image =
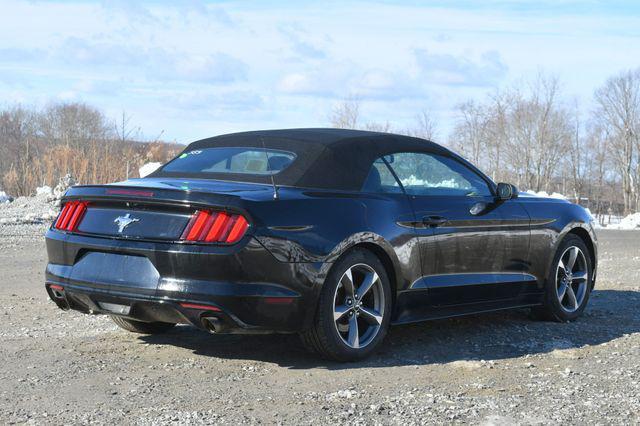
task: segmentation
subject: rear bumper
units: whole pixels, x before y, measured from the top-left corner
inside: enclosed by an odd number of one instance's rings
[[[50,297],[61,309],[66,310],[72,309],[83,313],[97,315],[102,314],[117,315],[139,321],[150,322],[160,322],[190,324],[204,330],[214,333],[248,333],[291,332],[297,331],[294,325],[288,326],[286,320],[288,311],[295,309],[293,300],[281,301],[278,306],[266,307],[265,311],[271,319],[279,317],[284,321],[272,326],[246,324],[234,314],[234,308],[238,308],[237,303],[226,303],[225,307],[210,302],[206,304],[185,302],[180,300],[163,299],[143,297],[135,294],[117,295],[107,292],[100,292],[95,289],[76,285],[64,285],[47,282],[46,288]],[[126,311],[114,308],[126,306]],[[283,305],[289,305],[282,309]]]
[[[141,321],[155,321],[191,324],[199,328],[224,333],[298,332],[309,327],[313,318],[318,292],[323,279],[320,275],[321,264],[305,264],[284,263],[277,260],[258,242],[249,238],[237,247],[192,246],[99,238],[68,234],[51,230],[47,234],[47,247],[49,258],[45,276],[46,288],[51,299],[62,309],[71,309],[92,314],[114,314]],[[113,309],[114,305],[128,308],[126,312]]]

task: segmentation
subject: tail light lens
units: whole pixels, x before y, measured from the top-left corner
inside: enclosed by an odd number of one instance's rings
[[[248,222],[242,215],[204,210],[199,210],[192,216],[181,237],[182,240],[194,242],[217,243],[223,243],[232,244],[238,242],[246,233],[248,226]]]
[[[65,204],[53,227],[57,229],[71,232],[76,231],[87,209],[88,202],[76,201],[70,201]]]

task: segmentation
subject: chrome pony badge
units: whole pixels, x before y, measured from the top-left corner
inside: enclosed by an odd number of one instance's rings
[[[130,214],[126,214],[125,216],[121,216],[117,217],[114,221],[118,226],[118,233],[122,233],[126,227],[133,223],[138,222],[139,222],[139,219],[130,217]]]

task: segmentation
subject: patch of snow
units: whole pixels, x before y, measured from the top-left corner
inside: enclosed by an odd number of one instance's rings
[[[0,203],[9,203],[13,200],[11,196],[10,198],[4,191],[0,191]]]
[[[541,191],[537,192],[532,190],[531,190],[522,191],[526,194],[529,194],[535,196],[545,198],[551,198],[567,200],[567,197],[560,193],[556,192],[554,192],[550,194],[549,193],[545,191]]]
[[[427,180],[418,178],[414,175],[412,175],[407,178],[400,180],[404,186],[423,186],[443,188],[460,188],[459,184],[453,179],[446,180],[436,183],[431,182]]]
[[[53,194],[53,190],[50,186],[44,185],[44,186],[36,188],[36,197],[39,197],[46,200],[47,201],[54,201],[55,199],[54,195]]]
[[[60,178],[58,185],[54,188],[52,194],[51,201],[55,201],[55,204],[58,205],[60,200],[64,195],[68,189],[72,186],[76,185],[77,183],[73,176],[69,174],[65,175],[65,176]]]
[[[139,173],[141,178],[143,178],[149,175],[158,169],[162,164],[163,163],[155,162],[151,162],[145,164],[139,168]]]

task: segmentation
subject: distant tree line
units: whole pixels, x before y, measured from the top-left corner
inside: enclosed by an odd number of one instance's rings
[[[470,100],[456,107],[457,118],[450,134],[441,136],[429,110],[419,112],[412,128],[398,128],[390,123],[367,122],[362,119],[360,100],[349,98],[335,107],[330,116],[331,126],[401,133],[442,143],[472,161],[496,181],[512,182],[522,189],[561,193],[590,208],[594,214],[625,214],[640,210],[640,69],[620,73],[610,78],[594,92],[593,102],[588,111],[563,97],[558,79],[543,75],[515,87],[497,89],[480,101]],[[142,141],[141,130],[130,124],[131,118],[124,114],[117,121],[106,117],[101,111],[83,103],[54,103],[42,109],[14,106],[0,109],[0,188],[14,196],[33,194],[38,186],[56,184],[61,177],[69,173],[80,183],[112,182],[136,176],[138,167],[149,161],[165,162],[180,150],[180,146],[153,140]]]
[[[450,134],[440,139],[436,125],[429,113],[423,111],[417,118],[413,129],[398,129],[387,123],[363,122],[360,113],[360,102],[355,98],[349,98],[335,107],[330,116],[330,122],[335,127],[390,131],[428,139],[446,145],[478,166],[496,181],[510,182],[525,190],[560,192],[574,201],[589,207],[594,214],[626,214],[640,210],[640,69],[620,73],[610,78],[594,92],[592,109],[585,113],[576,102],[571,103],[562,97],[560,83],[557,78],[541,75],[516,87],[497,89],[480,101],[470,100],[457,106],[457,118]]]
[[[105,183],[138,176],[138,168],[148,161],[167,161],[180,149],[176,144],[167,144],[156,140],[140,142],[141,130],[130,125],[130,117],[124,113],[119,121],[109,119],[101,111],[82,103],[56,103],[41,109],[14,106],[0,110],[0,188],[13,196],[31,195],[39,185],[55,186],[61,177],[70,174],[80,183]]]

